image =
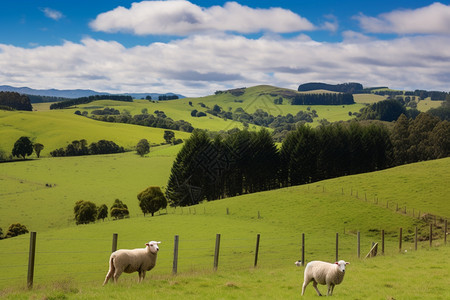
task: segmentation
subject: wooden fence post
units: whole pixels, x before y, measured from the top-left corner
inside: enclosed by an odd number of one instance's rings
[[[402,229],[400,226],[399,235],[399,252],[401,252],[402,246]]]
[[[384,255],[385,243],[385,231],[383,230],[381,231],[382,247],[382,255]]]
[[[27,284],[28,289],[32,289],[33,285],[34,275],[35,255],[36,243],[36,237],[37,233],[35,232],[31,232],[30,235],[29,257],[28,267]]]
[[[177,235],[175,235],[174,240],[174,246],[173,263],[172,273],[173,275],[177,274],[178,260],[178,252],[179,236]]]
[[[301,265],[304,266],[305,264],[305,233],[302,233],[302,250]]]
[[[338,259],[338,246],[339,236],[337,232],[336,234],[336,260],[335,260],[337,263]]]
[[[429,239],[430,247],[432,247],[432,224],[430,224],[429,233]]]
[[[259,251],[260,235],[261,234],[257,234],[256,245],[255,253],[254,266],[255,268],[257,265]],[[258,212],[259,214],[259,211]]]
[[[417,250],[418,240],[418,229],[416,225],[415,230],[415,250]]]
[[[360,258],[360,231],[358,231],[357,234],[357,257]]]
[[[116,233],[113,234],[112,247],[112,252],[115,252],[117,249],[117,244],[118,234]]]
[[[215,250],[214,257],[214,270],[216,271],[218,267],[219,252],[220,244],[220,234],[216,234]]]

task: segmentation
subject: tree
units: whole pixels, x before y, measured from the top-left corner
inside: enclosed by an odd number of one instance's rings
[[[122,219],[129,216],[129,213],[127,205],[124,204],[121,200],[117,199],[116,199],[110,209],[110,215],[116,219]]]
[[[10,225],[6,234],[5,238],[9,238],[24,234],[29,232],[25,225],[23,225],[19,223],[15,223]]]
[[[98,220],[101,219],[104,221],[104,220],[108,215],[108,209],[106,205],[104,204],[102,204],[99,208],[98,206],[97,214],[97,218]]]
[[[137,197],[139,201],[139,205],[145,217],[145,213],[151,213],[152,216],[159,210],[167,207],[167,201],[164,195],[161,190],[159,186],[151,186],[138,194]]]
[[[39,143],[35,143],[34,145],[33,143],[33,147],[36,154],[39,159],[40,156],[40,152],[44,149],[44,145],[43,145]]]
[[[75,220],[77,225],[80,224],[87,224],[91,222],[95,222],[97,215],[97,208],[95,204],[89,201],[80,200],[75,203],[74,210]]]
[[[147,139],[141,139],[138,143],[136,147],[136,150],[137,152],[141,157],[150,152],[150,145]]]
[[[164,138],[167,143],[171,143],[172,141],[175,137],[175,133],[173,131],[165,130],[164,133]]]
[[[15,143],[12,151],[12,155],[15,156],[20,157],[20,155],[24,159],[33,153],[33,147],[32,143],[28,137],[22,136]]]

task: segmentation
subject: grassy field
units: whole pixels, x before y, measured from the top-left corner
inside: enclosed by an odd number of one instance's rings
[[[137,194],[148,186],[166,186],[173,161],[182,145],[153,147],[148,155],[141,157],[134,152],[110,155],[52,158],[47,153],[77,139],[86,139],[91,142],[107,138],[131,150],[142,137],[154,144],[163,143],[163,130],[132,125],[98,122],[74,114],[75,110],[88,111],[109,107],[136,114],[146,108],[150,113],[159,109],[175,120],[185,119],[196,127],[214,130],[226,130],[243,124],[211,117],[192,118],[189,113],[194,108],[200,110],[200,102],[212,108],[216,103],[226,110],[241,107],[250,113],[260,108],[274,115],[292,113],[308,107],[273,104],[274,95],[295,92],[268,86],[247,88],[240,98],[227,94],[154,103],[139,99],[129,103],[104,100],[65,110],[51,111],[42,103],[33,112],[0,112],[0,149],[10,152],[17,137],[26,135],[45,145],[44,158],[0,164],[0,226],[5,232],[9,224],[19,222],[37,233],[37,245],[34,290],[26,290],[29,234],[0,241],[0,299],[143,299],[148,297],[198,299],[297,299],[300,295],[304,268],[295,267],[293,263],[300,258],[301,234],[305,233],[306,261],[315,260],[335,261],[335,236],[339,233],[339,258],[351,261],[343,284],[336,287],[334,297],[340,299],[450,299],[450,275],[449,246],[443,243],[444,233],[439,220],[434,229],[433,247],[429,248],[428,224],[418,217],[418,211],[450,219],[450,204],[448,197],[450,158],[417,163],[371,173],[343,177],[305,185],[229,198],[188,207],[163,209],[153,217],[143,215],[138,205]],[[101,286],[107,271],[113,233],[118,233],[118,248],[143,247],[146,241],[162,240],[157,266],[148,274],[143,284],[137,285],[137,274],[123,274],[118,285]],[[110,207],[116,198],[129,206],[130,218],[122,220],[109,219],[92,224],[76,226],[73,219],[73,206],[77,200],[87,200]],[[348,111],[357,111],[365,104],[376,99],[357,99],[358,104],[338,107],[312,106],[321,118],[333,121],[349,119]],[[380,242],[380,230],[386,231],[385,255],[370,259],[357,258],[356,233],[361,232],[361,256],[365,256],[373,242]],[[178,275],[172,275],[173,244],[175,234],[180,236]],[[216,233],[222,236],[218,270],[213,272],[213,257]],[[253,267],[257,233],[262,235],[257,268]],[[414,251],[413,238],[416,225],[420,233],[419,251]],[[305,299],[317,298],[312,285],[307,288]],[[399,227],[403,227],[403,244],[400,254],[398,244]],[[176,138],[188,138],[188,133],[176,132]]]
[[[25,182],[48,167],[54,174],[41,175],[41,179],[58,178],[55,187],[32,191],[28,188],[13,197],[1,197],[10,201],[2,202],[1,220],[20,208],[31,222],[22,222],[38,233],[36,271],[37,294],[49,296],[60,293],[75,298],[105,298],[118,292],[121,298],[139,297],[140,286],[135,286],[135,275],[124,275],[122,285],[99,289],[106,272],[112,233],[119,234],[119,248],[142,247],[147,240],[162,240],[157,266],[143,286],[154,286],[162,292],[174,285],[178,287],[167,294],[167,300],[176,293],[194,298],[198,296],[220,298],[215,286],[222,286],[225,299],[245,297],[252,298],[261,293],[261,297],[281,294],[291,299],[299,295],[298,285],[302,279],[301,270],[293,266],[293,262],[300,258],[301,232],[306,234],[306,259],[335,260],[335,233],[340,233],[339,256],[353,263],[349,266],[356,277],[336,289],[342,298],[358,291],[357,298],[383,294],[406,299],[411,295],[450,295],[450,290],[437,283],[427,284],[429,288],[412,293],[410,289],[426,274],[443,280],[448,277],[448,248],[428,249],[428,241],[421,242],[419,252],[413,253],[412,235],[415,226],[426,229],[427,225],[419,220],[385,207],[384,200],[393,199],[412,207],[419,204],[422,196],[427,195],[427,203],[421,205],[430,209],[435,206],[440,215],[449,216],[449,205],[446,196],[450,159],[419,163],[372,173],[339,178],[307,185],[236,197],[201,204],[187,208],[169,208],[153,217],[143,217],[137,206],[136,194],[148,185],[164,185],[164,166],[149,168],[164,157],[173,159],[176,147],[169,147],[153,152],[149,157],[136,159],[125,154],[97,157],[99,164],[77,162],[81,167],[90,165],[91,173],[75,167],[73,158],[61,158],[58,163],[64,167],[59,173],[49,159],[14,175]],[[0,261],[0,288],[7,297],[27,298],[30,292],[21,291],[26,275],[28,236],[1,240],[0,256],[9,258]],[[109,206],[116,197],[122,199],[130,208],[131,215],[129,219],[77,226],[70,220],[74,202],[79,199],[90,200],[98,204],[105,202]],[[372,242],[379,242],[381,229],[386,231],[386,256],[372,261],[360,261],[356,256],[356,232],[360,230],[362,255],[368,252]],[[179,277],[171,277],[173,236],[180,235]],[[215,237],[217,233],[222,234],[219,273],[211,274]],[[258,269],[252,270],[256,233],[262,234]],[[398,255],[398,227],[404,228],[404,233],[403,255]],[[371,283],[378,287],[367,290],[366,282],[361,286],[361,278],[381,277]],[[15,165],[19,169],[28,162],[2,164],[12,168],[5,172],[10,175]],[[276,274],[285,274],[273,284],[265,284]],[[443,245],[442,229],[433,246]],[[363,193],[371,200],[376,195],[381,202],[365,201]],[[422,275],[412,276],[408,270],[418,269]],[[408,283],[402,280],[404,271],[411,275]],[[3,178],[2,188],[10,186],[9,178]],[[429,253],[425,260],[415,261],[422,253]],[[112,165],[121,170],[120,175],[109,169]],[[386,268],[391,269],[400,268],[386,276]],[[130,286],[126,293],[119,286]],[[128,173],[127,168],[134,169],[135,175]],[[204,287],[190,294],[189,290]],[[315,295],[310,286],[308,295]],[[107,160],[115,161],[109,166]]]
[[[163,142],[164,129],[154,128],[124,124],[101,122],[73,114],[72,110],[58,110],[34,112],[12,112],[0,110],[0,136],[2,137],[0,145],[0,149],[9,154],[11,151],[16,140],[22,136],[27,136],[34,142],[39,142],[45,146],[40,155],[48,156],[51,151],[66,146],[75,140],[86,139],[88,143],[95,142],[102,139],[111,140],[127,149],[133,149],[140,140],[145,138],[152,144],[159,144]],[[176,138],[186,139],[191,134],[177,131],[175,135]]]

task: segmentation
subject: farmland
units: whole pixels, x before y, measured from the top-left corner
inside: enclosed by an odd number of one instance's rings
[[[45,145],[42,158],[0,164],[0,226],[4,231],[12,222],[19,222],[37,233],[37,246],[34,290],[25,290],[27,268],[29,235],[0,240],[0,296],[9,299],[88,299],[111,298],[130,299],[156,297],[163,299],[178,297],[193,299],[298,298],[304,269],[295,267],[293,262],[300,258],[301,234],[306,235],[306,261],[317,259],[331,261],[335,260],[335,234],[339,233],[339,257],[351,262],[344,282],[335,288],[335,298],[381,299],[417,299],[422,298],[445,299],[450,296],[448,281],[450,269],[448,258],[450,248],[445,244],[441,218],[450,218],[450,205],[448,197],[450,158],[416,163],[370,173],[347,176],[309,184],[201,203],[194,206],[163,209],[153,217],[142,215],[136,195],[148,186],[166,186],[173,160],[183,145],[162,145],[164,129],[97,121],[73,114],[76,110],[87,111],[109,107],[136,114],[146,108],[150,113],[158,109],[174,120],[186,120],[198,128],[221,130],[242,127],[241,123],[212,116],[196,118],[190,116],[191,108],[202,109],[200,102],[211,108],[216,104],[225,109],[242,107],[251,113],[260,107],[274,115],[292,113],[305,108],[285,104],[274,105],[273,87],[261,86],[248,89],[239,97],[224,93],[212,96],[154,103],[144,100],[136,100],[132,103],[104,100],[61,111],[51,111],[41,108],[33,112],[0,112],[1,149],[9,152],[17,136],[28,135]],[[112,233],[118,233],[118,248],[136,248],[151,240],[162,240],[157,265],[141,285],[136,284],[137,274],[123,274],[118,285],[100,286],[106,273]],[[130,151],[142,137],[153,143],[150,153],[141,158],[134,150],[119,154],[51,158],[48,153],[77,139],[85,139],[92,142],[103,138],[113,140]],[[75,201],[86,200],[110,206],[116,198],[129,206],[130,217],[122,220],[107,219],[93,224],[76,226],[72,216]],[[333,121],[350,119],[348,111],[358,111],[364,104],[360,103],[345,107],[311,106],[323,118]],[[357,258],[356,235],[361,232],[361,256],[365,256],[373,242],[380,242],[381,229],[386,232],[386,255],[370,259]],[[175,234],[180,236],[180,245],[178,275],[172,275],[173,243]],[[428,246],[428,224],[421,217],[426,214],[439,216],[434,230],[433,247]],[[218,271],[212,269],[216,234],[221,234],[221,248]],[[262,235],[257,269],[253,268],[256,234]],[[419,249],[414,251],[413,239],[415,226],[419,228]],[[403,246],[399,254],[399,228],[403,228]],[[187,139],[190,133],[175,131],[176,138]],[[316,297],[314,289],[309,285],[305,298]]]

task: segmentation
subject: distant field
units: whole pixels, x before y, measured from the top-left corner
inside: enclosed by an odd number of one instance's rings
[[[443,101],[433,101],[429,98],[424,99],[426,100],[422,100],[418,102],[417,109],[420,111],[425,112],[432,108],[436,108],[440,107]]]
[[[111,140],[127,149],[133,149],[140,140],[145,138],[152,144],[159,144],[163,142],[164,129],[153,128],[133,125],[103,122],[97,121],[73,114],[73,111],[67,110],[59,110],[32,112],[10,112],[0,110],[0,135],[2,138],[0,144],[0,148],[6,153],[10,154],[16,140],[22,136],[27,136],[34,142],[38,142],[44,145],[44,149],[41,153],[42,156],[48,156],[51,151],[66,146],[75,140],[86,139],[88,143],[95,142],[101,139]],[[175,137],[185,139],[191,134],[183,132],[176,132]]]

